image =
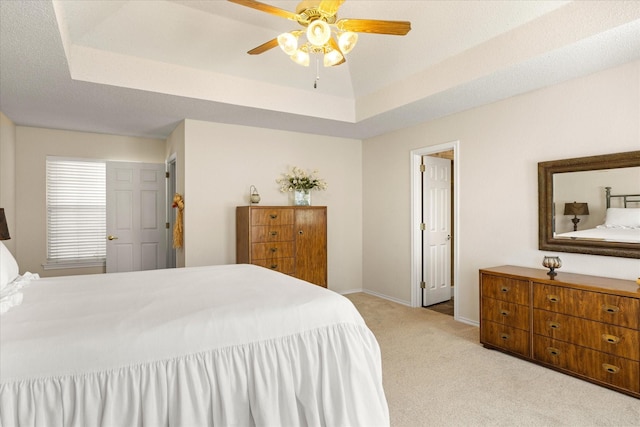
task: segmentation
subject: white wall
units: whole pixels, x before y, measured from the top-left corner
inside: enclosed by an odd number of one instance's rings
[[[104,272],[104,268],[93,268],[44,270],[42,264],[46,262],[46,160],[47,155],[56,156],[153,163],[164,163],[166,151],[164,140],[98,134],[16,126],[16,210],[17,216],[16,233],[19,237],[16,258],[22,273],[28,271],[46,276],[99,273]]]
[[[312,191],[312,205],[328,207],[328,287],[338,292],[362,289],[362,195],[361,141],[355,140],[190,120],[185,120],[185,249],[187,266],[235,263],[235,207],[249,204],[249,187],[255,184],[261,196],[260,205],[289,205],[288,195],[280,193],[276,179],[292,165],[310,170],[319,169],[319,175],[328,182],[328,191]]]
[[[16,141],[15,136],[16,128],[13,122],[0,111],[0,208],[4,208],[11,239],[2,242],[15,256],[17,236],[15,231],[16,217],[15,201],[16,193],[15,170],[15,157]]]
[[[630,64],[502,101],[368,140],[363,142],[363,261],[363,281],[365,289],[407,303],[411,302],[410,213],[410,150],[460,140],[459,160],[460,180],[456,184],[460,193],[459,222],[460,279],[457,283],[459,316],[466,321],[478,322],[478,268],[509,264],[541,268],[543,253],[538,250],[537,185],[537,162],[627,151],[640,150],[640,61]],[[562,253],[557,253],[563,261],[563,271],[630,279],[640,276],[640,263],[633,259]]]

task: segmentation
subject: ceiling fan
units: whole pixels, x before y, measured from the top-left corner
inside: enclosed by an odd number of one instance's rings
[[[361,19],[337,19],[338,10],[345,0],[303,0],[297,5],[295,13],[273,6],[253,0],[228,0],[228,1],[298,22],[302,26],[307,30],[295,30],[281,34],[277,37],[247,52],[252,55],[262,54],[278,45],[296,63],[303,66],[309,66],[310,54],[319,54],[323,56],[324,67],[339,65],[345,62],[345,55],[351,51],[357,42],[358,33],[371,33],[393,35],[405,35],[411,30],[411,23],[407,21],[400,21]],[[306,36],[306,41],[300,37]]]

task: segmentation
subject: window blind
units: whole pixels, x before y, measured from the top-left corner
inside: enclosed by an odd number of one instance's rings
[[[106,256],[106,162],[94,161],[72,160],[48,157],[46,162],[47,202],[47,258],[49,263],[68,262],[78,263],[104,261]]]

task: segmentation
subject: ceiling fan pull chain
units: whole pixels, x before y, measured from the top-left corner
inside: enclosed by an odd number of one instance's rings
[[[314,83],[314,89],[318,88],[317,87],[318,80],[320,79],[319,72],[319,59],[316,59],[316,77]]]

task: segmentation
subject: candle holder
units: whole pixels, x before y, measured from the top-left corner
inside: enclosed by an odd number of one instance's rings
[[[547,274],[553,279],[557,274],[554,269],[560,268],[562,266],[562,262],[558,256],[544,256],[542,264],[544,267],[549,268],[549,272]]]
[[[251,185],[250,190],[250,201],[252,204],[256,204],[260,202],[261,199],[256,187],[253,185]]]

